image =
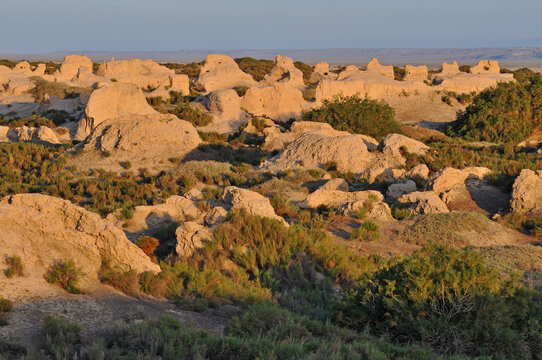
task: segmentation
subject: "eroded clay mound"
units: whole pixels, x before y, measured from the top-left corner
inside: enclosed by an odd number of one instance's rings
[[[86,107],[84,118],[80,120],[76,138],[78,140],[83,140],[95,128],[102,122],[108,119],[113,119],[129,115],[141,115],[158,114],[147,102],[141,90],[135,84],[105,83],[98,83],[95,90],[91,94]]]
[[[39,194],[20,194],[0,199],[0,258],[4,259],[9,256],[19,256],[22,261],[24,275],[15,281],[0,277],[0,293],[7,295],[14,301],[31,296],[47,296],[48,292],[54,294],[58,288],[45,282],[43,275],[56,260],[73,260],[84,273],[81,284],[82,288],[98,283],[98,271],[103,261],[109,261],[112,266],[118,266],[126,270],[132,269],[139,273],[147,271],[160,272],[159,266],[153,263],[136,245],[129,241],[121,230],[98,215],[61,199]]]
[[[334,130],[317,130],[307,132],[293,141],[279,154],[260,166],[260,170],[275,172],[298,168],[312,169],[321,168],[332,165],[336,166],[339,171],[344,172],[360,173],[372,167],[394,167],[404,165],[404,160],[400,155],[388,150],[384,147],[381,151],[369,151],[367,144],[367,136]]]
[[[189,153],[195,150],[202,141],[193,125],[172,115],[158,114],[159,113],[145,116],[139,115],[128,116],[107,120],[98,125],[82,145],[83,152],[71,161],[79,167],[88,168],[102,168],[114,170],[121,170],[121,162],[129,161],[135,169],[145,167],[152,171],[158,171],[172,165],[169,159],[174,158],[182,159]]]

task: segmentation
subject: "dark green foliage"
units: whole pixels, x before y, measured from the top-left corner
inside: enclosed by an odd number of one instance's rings
[[[170,110],[170,113],[174,114],[180,119],[185,120],[191,123],[195,126],[205,126],[211,123],[213,120],[212,116],[206,113],[205,113],[191,105],[190,103],[186,102],[187,103],[182,103],[177,106],[174,110]]]
[[[242,71],[249,74],[253,77],[255,81],[259,81],[263,80],[265,75],[266,75],[272,70],[273,66],[273,60],[260,59],[260,60],[249,57],[245,57],[243,58],[238,58],[234,59],[237,64]]]
[[[0,126],[7,126],[13,128],[25,126],[30,127],[37,127],[44,126],[52,128],[55,128],[56,126],[53,120],[43,117],[35,115],[22,119],[18,118],[12,119],[4,118],[0,115]]]
[[[397,66],[394,66],[393,68],[394,72],[394,76],[395,80],[400,81],[404,81],[405,73],[406,75],[406,70]]]
[[[77,294],[82,293],[78,285],[79,279],[84,274],[80,268],[76,266],[75,262],[72,260],[57,260],[50,267],[44,275],[46,281],[53,284],[57,284],[61,287],[68,292],[73,294]]]
[[[393,218],[398,219],[396,220],[401,220],[409,218],[412,214],[412,211],[408,208],[397,206],[391,206],[391,211]]]
[[[361,335],[335,326],[314,321],[291,313],[271,304],[265,304],[250,308],[246,314],[233,319],[230,329],[221,337],[205,331],[195,329],[171,318],[163,318],[134,325],[126,325],[115,329],[107,342],[101,340],[84,345],[80,335],[81,327],[62,320],[47,318],[43,325],[42,351],[38,354],[31,353],[32,358],[41,359],[151,359],[173,360],[182,359],[249,360],[264,359],[274,360],[323,359],[379,360],[384,359],[414,359],[421,360],[450,359],[436,354],[431,350],[415,346],[399,347],[367,335]]]
[[[81,335],[82,327],[77,324],[68,322],[61,318],[55,318],[51,316],[46,316],[41,324],[42,328],[42,350],[41,352],[42,358],[49,359],[72,359],[79,351],[83,345]]]
[[[324,100],[322,106],[318,108],[310,110],[303,115],[303,120],[309,121],[328,122],[334,129],[372,136],[379,139],[390,133],[401,133],[401,129],[399,124],[394,119],[395,114],[393,109],[383,100],[378,101],[366,98],[363,99],[357,96],[337,96],[330,100]]]
[[[539,73],[528,79],[524,79],[520,82],[499,83],[496,87],[484,90],[475,97],[472,104],[467,107],[465,111],[459,112],[456,119],[446,130],[447,134],[454,136],[459,136],[469,141],[488,141],[493,142],[516,143],[522,141],[541,125],[542,119],[542,77]]]
[[[169,278],[168,293],[172,298],[199,297],[251,303],[257,303],[273,298],[273,294],[285,304],[314,313],[319,317],[325,318],[332,301],[329,281],[352,282],[365,276],[365,272],[375,267],[376,258],[367,259],[359,257],[342,247],[335,244],[327,234],[319,230],[311,230],[294,224],[288,229],[278,221],[246,214],[245,212],[235,212],[229,221],[217,228],[205,248],[199,250],[190,257],[165,266],[158,278]],[[316,275],[316,271],[324,275],[321,282],[312,280]],[[152,282],[147,291],[152,292]]]
[[[542,298],[540,293],[524,289],[514,280],[506,281],[500,280],[497,273],[485,266],[481,256],[469,251],[456,250],[446,247],[433,245],[415,253],[412,257],[399,260],[375,272],[372,278],[356,290],[351,290],[337,309],[336,318],[339,323],[360,331],[369,329],[372,333],[392,339],[396,343],[418,342],[430,346],[442,353],[492,356],[496,358],[519,359],[540,359],[542,344]]]
[[[139,293],[139,281],[138,274],[133,270],[129,270],[127,271],[115,266],[113,268],[108,261],[103,262],[98,273],[98,276],[101,282],[108,284],[120,290],[126,294],[134,296]]]
[[[174,70],[176,74],[184,74],[188,76],[191,83],[193,83],[200,73],[201,67],[204,62],[193,62],[184,64],[180,63],[161,63],[161,65]]]

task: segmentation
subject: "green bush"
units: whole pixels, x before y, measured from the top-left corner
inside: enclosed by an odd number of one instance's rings
[[[379,225],[371,220],[369,220],[364,222],[358,227],[353,230],[350,235],[350,240],[365,241],[370,241],[377,240],[380,236],[379,229]]]
[[[446,133],[451,136],[458,136],[470,141],[485,141],[505,143],[516,143],[522,141],[530,135],[542,124],[542,75],[536,74],[527,81],[500,83],[495,87],[483,91],[474,97],[472,104],[467,107],[465,111],[459,112],[456,120],[446,129]]]
[[[242,71],[249,74],[253,77],[255,81],[259,81],[263,80],[265,76],[272,70],[274,62],[272,60],[260,59],[260,60],[249,57],[244,57],[242,58],[236,58],[234,59],[237,64]]]
[[[542,347],[542,294],[521,287],[517,280],[501,280],[496,272],[485,265],[481,256],[470,251],[455,250],[446,246],[431,245],[415,253],[410,258],[400,259],[374,273],[373,277],[359,288],[348,293],[336,310],[336,320],[341,324],[362,331],[369,329],[373,334],[386,337],[397,343],[408,343],[417,342],[443,353],[513,359],[540,359]]]
[[[179,119],[187,121],[191,123],[195,126],[205,126],[209,124],[213,121],[213,117],[207,113],[205,113],[191,105],[190,103],[186,102],[178,105],[174,110],[170,110],[170,113],[175,114]]]
[[[78,358],[77,356],[83,345],[81,334],[82,328],[79,324],[69,322],[61,318],[55,318],[52,316],[46,316],[41,324],[42,330],[42,347],[46,356],[45,359],[71,359]]]
[[[80,268],[76,266],[75,262],[72,260],[58,260],[53,263],[48,270],[44,275],[45,280],[50,283],[59,285],[65,290],[70,293],[75,294],[80,294],[81,291],[78,285],[80,277],[84,274]]]
[[[302,120],[324,122],[329,123],[332,127],[338,130],[367,135],[374,137],[378,139],[390,133],[401,133],[401,126],[394,120],[395,112],[384,100],[374,100],[367,98],[363,99],[357,96],[337,96],[330,100],[324,100],[322,106],[304,113]]]

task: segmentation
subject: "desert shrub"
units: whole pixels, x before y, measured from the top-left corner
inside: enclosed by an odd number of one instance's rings
[[[127,170],[129,170],[132,166],[131,162],[128,160],[120,162],[121,167],[122,167]]]
[[[57,359],[77,358],[77,354],[83,345],[81,334],[82,328],[79,324],[69,322],[61,318],[56,318],[52,316],[46,316],[41,324],[42,330],[42,347],[43,351],[41,355],[47,355],[46,359],[50,357]]]
[[[155,96],[153,97],[146,97],[146,100],[148,104],[154,107],[162,105],[163,101],[162,97],[160,96]]]
[[[270,201],[277,215],[291,219],[297,219],[300,209],[290,201],[286,198],[276,193],[274,193],[271,198]]]
[[[475,96],[472,104],[467,107],[465,111],[459,112],[456,120],[445,131],[451,136],[458,136],[470,141],[511,142],[520,142],[530,135],[542,122],[542,75],[537,74],[524,83],[516,82],[500,83],[495,87],[487,89]]]
[[[170,110],[170,113],[174,114],[180,119],[185,120],[191,123],[195,126],[205,126],[211,123],[213,120],[212,116],[191,105],[190,103],[186,102],[178,105],[174,110]]]
[[[244,211],[234,211],[229,220],[216,229],[213,237],[205,247],[195,252],[191,257],[177,261],[172,264],[162,264],[163,270],[157,278],[168,278],[167,292],[170,298],[201,298],[248,303],[260,303],[275,297],[287,305],[312,313],[324,319],[332,303],[331,283],[313,281],[315,268],[334,281],[348,283],[364,277],[366,272],[375,267],[375,258],[366,259],[358,257],[341,246],[334,244],[333,240],[323,231],[293,225],[288,229],[279,221],[246,214]],[[154,286],[152,278],[146,278],[142,287],[145,291],[152,292]]]
[[[191,83],[193,83],[195,79],[199,76],[201,68],[203,62],[192,62],[184,64],[180,63],[161,63],[161,65],[174,70],[176,74],[184,74],[188,76]]]
[[[23,269],[22,260],[19,256],[15,255],[16,256],[12,256],[6,257],[4,262],[7,266],[7,269],[4,269],[4,273],[7,278],[12,278],[16,276],[21,277],[19,276],[23,276]]]
[[[479,147],[473,145],[459,139],[429,139],[424,142],[431,147],[430,153],[425,156],[418,156],[411,154],[405,154],[407,161],[407,167],[410,168],[419,164],[426,164],[433,173],[446,167],[462,168],[470,166],[477,166],[486,167],[490,169],[494,172],[492,181],[504,190],[510,191],[515,177],[524,169],[536,170],[542,167],[542,162],[539,156],[534,152],[527,152],[520,148],[507,146],[507,144]]]
[[[249,57],[245,57],[241,58],[236,58],[234,59],[237,64],[242,71],[249,74],[253,77],[255,81],[259,81],[263,80],[265,75],[266,75],[272,70],[273,66],[273,61],[264,59],[256,59]]]
[[[29,353],[30,358],[43,359],[158,359],[170,360],[179,359],[210,359],[229,360],[268,359],[272,360],[283,359],[357,359],[361,360],[402,359],[430,360],[437,359],[462,359],[457,357],[442,356],[429,349],[416,346],[396,346],[370,335],[362,334],[327,323],[319,322],[292,313],[273,304],[263,304],[250,307],[246,313],[232,319],[230,328],[221,336],[202,330],[198,330],[179,321],[166,317],[137,324],[119,326],[112,330],[110,340],[99,339],[93,342],[82,344],[79,326],[55,319],[48,320],[48,324],[40,345],[43,350],[40,354]]]
[[[65,290],[70,293],[75,294],[81,293],[78,283],[80,278],[84,274],[80,268],[76,266],[75,262],[72,260],[57,260],[52,264],[44,275],[45,280],[50,283],[59,285]]]
[[[53,121],[56,126],[62,125],[63,124],[67,122],[75,121],[76,119],[72,116],[68,114],[65,110],[50,109],[43,113],[42,112],[42,116]]]
[[[481,256],[470,251],[462,251],[443,246],[432,245],[414,253],[410,258],[401,259],[375,272],[373,277],[358,289],[350,291],[344,298],[342,304],[337,307],[336,318],[339,323],[361,331],[368,329],[375,335],[384,336],[397,343],[408,343],[417,342],[433,348],[442,353],[515,359],[538,359],[542,342],[541,321],[542,317],[541,294],[524,288],[514,280],[501,280],[496,272],[485,265]]]
[[[392,217],[396,219],[397,220],[403,220],[408,218],[412,215],[412,211],[408,208],[406,207],[396,206],[392,206],[391,209]]]
[[[350,235],[350,240],[365,241],[371,241],[376,240],[380,237],[379,228],[378,224],[371,220],[369,220],[364,222],[358,227],[353,230]]]
[[[218,144],[222,143],[222,144],[226,143],[228,139],[227,135],[223,134],[219,134],[215,132],[206,132],[198,131],[198,135],[199,134],[201,139],[204,141],[214,144]]]
[[[396,66],[393,67],[395,81],[396,80],[399,81],[404,81],[404,78],[406,74],[406,70],[403,68]]]
[[[139,294],[139,279],[138,275],[135,270],[130,270],[126,271],[117,266],[111,266],[110,262],[104,260],[98,272],[98,277],[101,282],[108,284],[118,289],[124,293],[128,295],[134,296]]]
[[[158,246],[159,244],[159,240],[155,238],[148,236],[142,236],[136,241],[136,245],[143,250],[144,253],[151,258],[153,258],[154,254],[154,252]]]
[[[11,311],[13,307],[13,303],[9,300],[4,298],[0,298],[0,313],[8,312]]]
[[[470,65],[461,65],[459,68],[460,71],[463,72],[468,73],[470,70],[472,66]]]
[[[362,220],[366,218],[368,214],[373,210],[374,204],[378,201],[378,197],[372,194],[370,194],[367,200],[363,202],[363,206],[362,206],[356,210],[355,215],[357,219]]]
[[[395,113],[393,109],[383,100],[378,101],[367,98],[363,99],[357,96],[337,96],[330,100],[324,100],[321,107],[310,110],[303,115],[303,120],[310,121],[326,122],[338,130],[368,135],[376,138],[380,138],[390,133],[401,133],[400,125],[394,120]]]
[[[37,127],[44,126],[52,128],[55,128],[56,126],[53,120],[48,119],[48,118],[36,115],[31,116],[26,118],[16,118],[12,119],[4,118],[0,116],[0,126],[7,126],[13,128],[25,126],[30,127]]]

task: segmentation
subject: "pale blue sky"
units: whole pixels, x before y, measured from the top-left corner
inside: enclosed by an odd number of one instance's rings
[[[542,46],[542,0],[288,0],[11,0],[0,0],[0,22],[2,30],[0,53],[26,52],[31,53],[64,50],[159,51],[189,49],[255,49],[384,48],[504,47],[517,46]]]

